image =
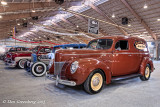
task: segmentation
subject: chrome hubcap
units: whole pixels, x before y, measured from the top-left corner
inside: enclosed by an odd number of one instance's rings
[[[97,86],[98,85],[100,81],[98,77],[95,77],[92,82],[94,86]]]
[[[148,78],[150,73],[150,71],[149,67],[146,67],[145,71],[145,75],[147,79]]]
[[[24,66],[25,61],[21,61],[21,67],[25,67]]]
[[[97,91],[102,87],[103,82],[103,78],[101,74],[99,73],[95,73],[91,79],[91,86],[92,90]]]
[[[38,72],[42,72],[43,70],[42,66],[37,66],[36,71]]]

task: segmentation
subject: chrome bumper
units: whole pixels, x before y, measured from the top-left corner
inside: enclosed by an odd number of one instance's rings
[[[16,61],[7,60],[6,63],[7,66],[15,67],[16,65]]]
[[[63,80],[58,77],[58,74],[57,76],[49,74],[46,72],[46,78],[56,82],[56,85],[61,84],[71,86],[76,86],[76,82],[73,81]]]

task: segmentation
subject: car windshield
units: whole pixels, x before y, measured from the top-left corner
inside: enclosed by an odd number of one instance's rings
[[[10,48],[9,52],[13,52],[17,50],[14,48]]]
[[[87,48],[94,49],[107,49],[111,48],[113,41],[112,39],[96,39],[98,40],[94,40],[90,42],[89,43],[87,47]]]
[[[39,47],[38,45],[37,47],[36,47],[33,49],[32,50],[33,53],[36,53],[38,51]]]

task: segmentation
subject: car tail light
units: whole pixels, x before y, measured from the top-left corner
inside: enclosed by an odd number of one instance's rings
[[[11,55],[9,54],[6,55],[7,58],[11,58]]]

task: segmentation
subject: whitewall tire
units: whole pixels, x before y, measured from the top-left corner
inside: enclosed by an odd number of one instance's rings
[[[19,60],[18,64],[18,68],[23,69],[24,69],[24,65],[27,60],[26,59],[22,59],[20,60]]]
[[[34,63],[31,67],[31,71],[33,75],[37,77],[41,77],[41,76],[45,75],[45,74],[47,70],[46,64],[45,64],[42,62],[38,62]]]

